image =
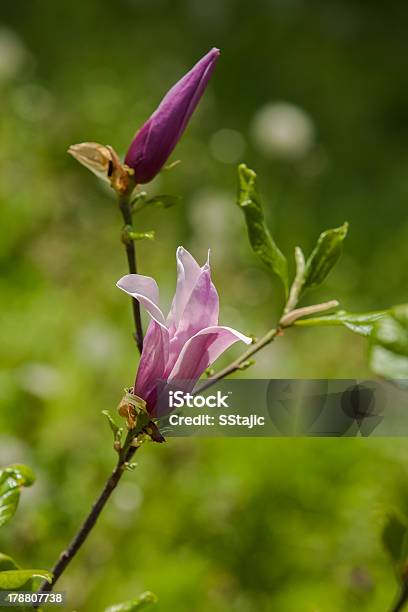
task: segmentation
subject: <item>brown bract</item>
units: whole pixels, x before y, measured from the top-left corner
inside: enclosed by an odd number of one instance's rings
[[[68,152],[71,155],[80,163],[96,175],[97,177],[106,182],[119,194],[125,194],[135,186],[132,176],[135,171],[121,162],[115,150],[110,146],[92,142],[83,142],[85,143],[74,144],[69,147]]]

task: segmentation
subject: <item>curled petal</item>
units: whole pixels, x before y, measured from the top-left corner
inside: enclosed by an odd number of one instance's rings
[[[202,330],[188,340],[181,352],[168,378],[169,384],[174,380],[189,381],[189,386],[191,390],[199,378],[206,369],[226,350],[233,344],[239,340],[248,344],[252,343],[252,339],[231,328],[223,326],[213,326]]]
[[[138,300],[145,308],[149,314],[159,325],[166,326],[164,317],[159,307],[159,290],[156,282],[153,278],[137,274],[129,274],[122,277],[117,283],[117,287],[125,292],[132,297]]]

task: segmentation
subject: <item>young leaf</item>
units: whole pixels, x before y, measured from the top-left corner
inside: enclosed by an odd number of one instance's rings
[[[31,469],[26,466],[20,465],[12,465],[0,471],[0,527],[9,521],[16,511],[20,496],[20,489],[24,486],[31,486],[35,479],[34,474]]]
[[[134,241],[143,240],[147,239],[148,240],[155,240],[155,234],[154,230],[139,232],[134,231],[132,225],[125,225],[122,231],[122,241],[124,244],[128,244]]]
[[[0,527],[9,521],[15,513],[17,508],[20,496],[20,489],[12,479],[6,479],[0,486]]]
[[[315,248],[306,263],[303,289],[313,288],[319,286],[326,278],[339,259],[342,251],[342,243],[347,234],[348,228],[348,224],[346,221],[343,225],[337,228],[327,230],[320,235]]]
[[[283,284],[286,298],[288,294],[288,266],[286,258],[279,249],[273,239],[266,225],[262,206],[256,186],[256,173],[244,164],[241,164],[238,168],[239,187],[238,194],[238,205],[244,212],[250,244],[254,252],[269,269],[280,278]]]
[[[181,197],[179,196],[165,194],[154,196],[149,199],[146,192],[142,191],[137,193],[132,202],[132,208],[133,212],[139,212],[145,208],[148,207],[158,206],[166,209],[171,207],[177,204],[181,201]]]
[[[343,326],[355,333],[364,336],[369,336],[372,331],[374,323],[386,315],[388,310],[354,314],[341,310],[329,315],[299,320],[295,322],[295,325],[311,327],[312,326]]]
[[[136,231],[129,232],[129,237],[133,240],[146,240],[144,239],[150,240],[154,240],[155,238],[155,233],[154,229],[149,231],[139,232],[134,232]]]
[[[370,365],[374,372],[387,378],[404,379],[408,379],[408,304],[393,307],[388,314],[377,321],[374,325],[371,336],[370,353],[369,355]]]
[[[129,601],[124,602],[110,606],[104,610],[106,612],[139,612],[142,610],[144,610],[151,605],[157,603],[158,599],[154,593],[148,591],[142,594],[136,599]]]
[[[177,204],[181,201],[181,196],[171,195],[161,194],[163,195],[158,195],[148,199],[146,203],[149,206],[160,206],[164,208],[169,208]]]
[[[119,427],[115,422],[110,414],[108,410],[103,410],[102,413],[107,419],[108,423],[113,434],[114,444],[114,449],[119,452],[121,449],[122,442],[123,428]]]
[[[10,570],[19,569],[19,567],[13,559],[9,556],[2,553],[0,553],[0,572],[7,571],[5,570]]]
[[[113,434],[115,439],[120,429],[119,427],[118,427],[110,414],[108,410],[103,410],[102,413],[106,418]]]
[[[35,569],[19,569],[15,570],[8,570],[0,572],[0,589],[5,590],[17,590],[29,580],[32,578],[40,578],[51,582],[53,577],[51,573],[45,570]]]
[[[3,470],[5,472],[16,481],[19,486],[30,487],[35,481],[35,475],[32,469],[27,466],[20,464],[12,464]]]
[[[19,570],[21,569],[19,565],[12,558],[7,555],[0,553],[0,573],[5,571],[12,570]],[[25,581],[17,588],[14,590],[23,591],[30,591],[34,590],[33,579],[34,578],[30,577]],[[22,612],[27,612],[28,608],[24,607],[18,609]],[[4,610],[0,605],[0,611]]]

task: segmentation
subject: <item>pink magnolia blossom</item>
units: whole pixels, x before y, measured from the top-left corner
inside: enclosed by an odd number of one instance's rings
[[[179,246],[176,253],[177,265],[177,287],[168,316],[165,318],[159,306],[159,290],[156,282],[153,278],[135,274],[126,275],[118,281],[117,286],[137,300],[144,306],[151,318],[144,342],[143,350],[134,387],[134,393],[146,401],[149,413],[154,414],[158,397],[158,384],[160,380],[170,387],[182,381],[184,390],[192,390],[195,384],[206,369],[227,349],[239,339],[249,345],[251,339],[232,328],[218,325],[219,307],[218,293],[211,279],[210,265],[208,261],[201,267],[187,250]]]

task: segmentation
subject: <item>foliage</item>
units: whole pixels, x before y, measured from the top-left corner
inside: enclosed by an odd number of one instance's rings
[[[33,485],[35,477],[31,469],[23,465],[11,465],[6,468],[0,470],[0,527],[9,521],[16,511],[20,497],[21,488]]]
[[[249,238],[252,248],[256,254],[267,267],[280,278],[283,284],[286,297],[288,292],[288,266],[286,258],[279,249],[273,239],[266,225],[262,205],[255,185],[256,177],[255,172],[243,164],[241,164],[238,169],[239,179],[238,204],[243,211],[245,216]]]
[[[333,314],[323,316],[300,320],[296,322],[296,325],[303,326],[343,326],[355,333],[364,336],[370,336],[375,322],[383,317],[387,314],[387,311],[379,311],[354,314],[343,310],[339,310]]]
[[[157,602],[157,597],[153,593],[149,592],[145,592],[136,599],[118,604],[113,605],[106,608],[105,612],[137,612],[146,609]]]
[[[390,378],[408,379],[408,305],[405,304],[393,307],[388,314],[378,320],[374,325],[371,337],[370,350],[370,360],[371,366],[374,372],[382,376]]]
[[[340,227],[324,231],[319,237],[315,248],[306,263],[304,278],[303,289],[314,288],[322,284],[339,259],[342,251],[342,244],[347,234],[349,224],[345,223]]]

